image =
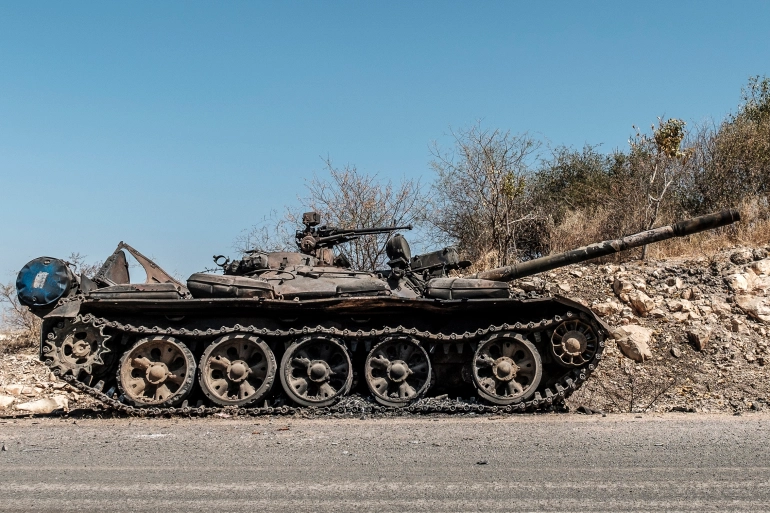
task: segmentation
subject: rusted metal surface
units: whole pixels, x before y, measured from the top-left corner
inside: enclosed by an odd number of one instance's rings
[[[316,213],[305,215],[305,230],[297,232],[298,253],[250,251],[239,260],[214,257],[224,274],[195,273],[184,286],[132,247],[121,242],[93,279],[81,275],[76,284],[47,284],[67,291],[56,303],[31,307],[43,320],[40,358],[58,375],[110,407],[131,414],[190,414],[190,398],[195,398],[198,413],[229,411],[257,414],[306,408],[316,412],[335,406],[352,392],[370,395],[370,411],[420,407],[420,411],[447,411],[430,397],[449,393],[461,397],[477,396],[484,402],[477,411],[527,411],[556,406],[583,383],[599,363],[609,328],[586,307],[564,298],[525,299],[513,297],[502,281],[644,244],[728,224],[738,219],[737,212],[728,211],[466,278],[449,277],[448,273],[465,267],[453,247],[413,257],[404,236],[393,235],[386,246],[390,269],[372,273],[352,270],[332,252],[335,245],[366,234],[387,233],[408,227],[343,230],[322,226]],[[25,266],[18,280],[32,298],[41,272],[38,264]],[[131,284],[124,250],[134,256],[146,270],[146,283]]]

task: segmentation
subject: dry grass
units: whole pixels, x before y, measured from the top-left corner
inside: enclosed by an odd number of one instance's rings
[[[703,232],[686,237],[670,239],[651,246],[648,255],[654,259],[662,259],[676,257],[695,257],[702,256],[711,257],[723,249],[738,245],[753,247],[762,247],[770,244],[770,209],[767,204],[754,198],[743,201],[738,209],[741,213],[741,221],[733,225],[716,230]]]
[[[669,239],[649,246],[648,258],[657,259],[684,257],[712,256],[724,249],[738,245],[753,247],[761,247],[770,244],[770,208],[765,201],[758,198],[750,198],[741,203],[738,207],[742,217],[740,222],[720,229],[703,232],[686,237]],[[583,211],[574,211],[564,219],[562,223],[554,228],[552,234],[552,252],[556,253],[576,248],[600,241],[615,238],[615,236],[606,232],[613,214],[607,210],[599,210],[596,214],[589,216]],[[626,260],[640,257],[640,251],[627,252],[609,260]]]
[[[16,353],[23,349],[33,348],[37,346],[39,338],[39,333],[21,332],[7,332],[3,333],[0,333],[0,354]]]

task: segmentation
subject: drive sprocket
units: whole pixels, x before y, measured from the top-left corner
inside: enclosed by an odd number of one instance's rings
[[[62,376],[70,374],[77,379],[84,373],[88,375],[97,375],[107,367],[107,355],[111,353],[107,343],[112,336],[104,334],[104,327],[95,325],[77,317],[77,318],[60,322],[47,337],[43,349],[46,363],[56,375]]]

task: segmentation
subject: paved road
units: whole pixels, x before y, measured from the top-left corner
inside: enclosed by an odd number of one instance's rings
[[[0,453],[0,511],[311,511],[315,512],[606,511],[770,511],[770,456],[768,431],[770,415],[757,414],[738,417],[672,414],[664,416],[612,415],[608,416],[540,415],[501,418],[329,419],[312,420],[286,419],[127,420],[0,419],[0,440],[8,449]]]

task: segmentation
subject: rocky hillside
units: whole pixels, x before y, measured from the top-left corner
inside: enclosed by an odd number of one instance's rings
[[[576,265],[514,283],[519,295],[539,296],[557,294],[573,298],[594,309],[613,329],[614,340],[608,340],[602,363],[586,384],[567,401],[571,409],[611,412],[678,411],[716,412],[735,412],[766,409],[770,400],[770,354],[767,349],[770,329],[770,246],[766,248],[736,248],[707,257],[613,264]],[[0,356],[0,416],[88,406],[90,401],[58,380],[37,359],[33,349]]]
[[[678,411],[723,412],[764,409],[770,399],[768,336],[770,329],[770,261],[768,248],[736,248],[708,257],[675,259],[608,265],[595,264],[569,267],[536,279],[519,282],[517,286],[531,294],[539,290],[571,297],[591,307],[612,327],[615,339],[608,342],[603,361],[590,380],[567,402],[572,408],[582,406],[601,411]]]

